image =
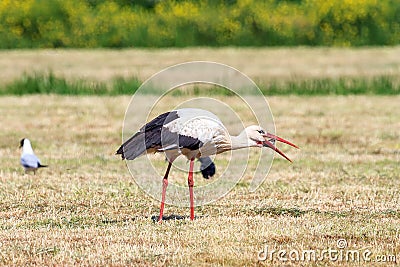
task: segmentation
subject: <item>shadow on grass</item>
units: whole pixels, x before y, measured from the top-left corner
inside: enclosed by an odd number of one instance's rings
[[[135,216],[137,217],[133,217],[121,219],[108,219],[106,218],[101,220],[101,223],[104,224],[114,224],[130,222],[136,221],[139,217],[140,216]]]
[[[256,214],[259,215],[268,215],[283,216],[285,215],[293,217],[298,217],[303,215],[309,211],[296,208],[291,208],[273,207],[259,207],[251,209],[251,212]]]
[[[355,210],[349,211],[321,211],[318,209],[308,209],[304,210],[297,208],[270,207],[255,207],[245,211],[245,214],[252,215],[261,215],[278,216],[282,216],[299,217],[306,214],[312,214],[331,217],[335,217],[339,218],[352,216],[357,215],[365,216],[370,217],[379,217],[383,215],[390,217],[396,217],[400,218],[400,210],[387,210],[375,212],[367,211],[359,211]]]
[[[179,215],[171,214],[172,215],[164,216],[162,218],[163,221],[176,220],[182,220],[187,219],[190,217],[188,216],[183,216]],[[158,222],[160,216],[155,215],[151,217],[151,218],[153,222]]]
[[[171,215],[165,216],[163,216],[163,221],[176,220],[189,220],[190,218],[190,216],[184,216],[172,214]],[[153,222],[158,222],[159,218],[160,217],[155,215],[151,217],[151,218]],[[194,220],[203,218],[206,216],[195,216]]]
[[[100,222],[103,224],[116,224],[130,222],[136,221],[138,219],[148,218],[150,217],[141,216],[137,216],[135,217],[128,218],[122,219],[104,219]],[[183,220],[188,219],[188,221],[190,217],[189,216],[185,216],[173,214],[167,216],[163,216],[163,221],[178,220]],[[159,217],[158,215],[154,215],[149,218],[154,222],[158,222],[159,221]],[[195,219],[199,219],[203,217],[204,216],[195,216]]]

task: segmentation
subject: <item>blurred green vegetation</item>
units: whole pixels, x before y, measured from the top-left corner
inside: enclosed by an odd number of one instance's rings
[[[267,84],[258,85],[261,91],[265,96],[276,95],[355,95],[361,94],[366,95],[400,95],[400,83],[398,77],[388,76],[379,76],[371,78],[357,77],[344,77],[337,79],[325,78],[301,80],[273,81]],[[118,77],[109,82],[96,82],[85,80],[67,80],[63,77],[59,77],[50,72],[41,74],[24,74],[22,78],[17,79],[11,83],[0,85],[0,95],[50,94],[73,95],[131,95],[135,93],[141,85],[141,81],[135,77],[124,78]],[[187,95],[220,95],[233,96],[234,92],[222,87],[196,84],[191,87],[177,88],[170,92],[172,96]],[[158,88],[152,88],[147,91],[141,91],[142,94],[155,94],[159,95],[165,92]],[[246,94],[246,88],[242,88],[239,93]]]
[[[135,77],[130,78],[116,77],[110,83],[88,81],[83,79],[75,80],[67,80],[63,77],[59,77],[50,72],[48,73],[43,73],[25,74],[20,78],[15,80],[11,83],[0,85],[0,95],[13,95],[36,94],[49,94],[72,95],[112,95],[133,94],[138,89],[142,82]]]
[[[23,48],[51,48],[58,47],[81,48],[110,47],[114,48],[131,47],[237,46],[292,46],[296,45],[325,46],[395,45],[400,43],[400,1],[396,0],[234,0],[177,0],[173,1],[141,0],[117,0],[111,1],[89,0],[0,0],[0,49]]]

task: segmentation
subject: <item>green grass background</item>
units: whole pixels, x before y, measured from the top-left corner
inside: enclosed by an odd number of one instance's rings
[[[136,92],[142,82],[136,77],[119,77],[113,78],[110,82],[92,81],[81,79],[68,80],[66,78],[50,73],[41,73],[25,74],[20,78],[16,79],[12,82],[0,85],[0,95],[48,94],[73,95],[130,95]],[[303,80],[273,81],[267,84],[257,84],[264,95],[356,95],[360,94],[383,95],[396,95],[400,94],[400,84],[395,76],[364,77],[319,78]],[[232,95],[232,92],[222,87],[203,87],[200,85],[196,85],[191,88],[178,88],[171,93],[176,96],[189,94],[192,95],[207,94],[212,95]],[[149,94],[160,94],[164,92],[157,88],[150,91],[143,91],[140,93]],[[246,94],[246,88],[243,88],[240,93]]]

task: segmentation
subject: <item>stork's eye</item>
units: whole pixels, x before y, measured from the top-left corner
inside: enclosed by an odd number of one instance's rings
[[[264,130],[259,130],[257,131],[261,134],[265,134]]]

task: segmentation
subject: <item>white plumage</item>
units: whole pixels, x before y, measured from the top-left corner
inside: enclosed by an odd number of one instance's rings
[[[226,131],[223,125],[219,120],[215,120],[208,117],[202,116],[198,116],[189,120],[175,120],[163,126],[171,132],[197,139],[204,143],[213,141],[213,138],[220,136],[225,136]]]

